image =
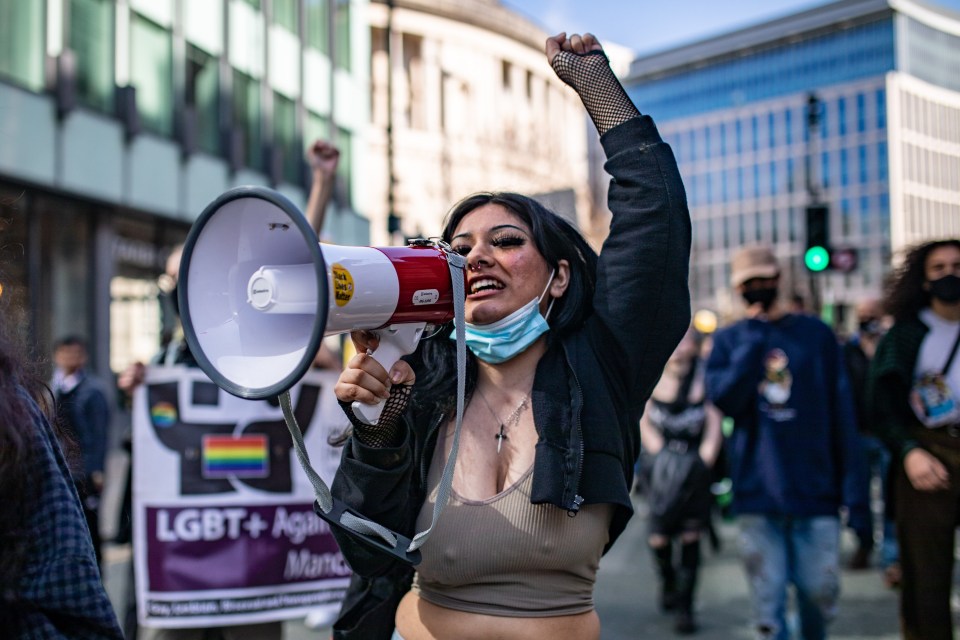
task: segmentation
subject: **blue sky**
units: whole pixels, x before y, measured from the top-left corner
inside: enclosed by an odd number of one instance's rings
[[[531,18],[549,32],[593,32],[602,42],[609,41],[628,47],[638,53],[647,53],[727,31],[823,4],[823,0],[737,0],[730,2],[705,0],[501,0],[504,4]],[[960,0],[926,0],[927,2],[960,12]]]

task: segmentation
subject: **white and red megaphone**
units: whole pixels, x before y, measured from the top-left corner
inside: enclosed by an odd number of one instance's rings
[[[242,398],[259,399],[275,396],[291,388],[310,368],[323,336],[364,329],[378,332],[381,342],[372,356],[388,371],[398,358],[414,351],[427,325],[442,324],[454,318],[452,278],[446,251],[428,242],[402,247],[362,247],[321,244],[303,214],[283,195],[262,187],[240,187],[224,193],[204,210],[191,229],[183,250],[178,283],[179,306],[185,337],[200,367],[219,387]],[[375,424],[384,405],[353,404],[360,419]]]

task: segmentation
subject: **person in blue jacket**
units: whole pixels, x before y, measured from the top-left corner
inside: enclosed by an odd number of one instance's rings
[[[731,283],[747,304],[746,318],[716,333],[707,368],[707,395],[719,409],[734,420],[735,427],[728,443],[728,458],[733,486],[733,509],[739,517],[742,553],[753,605],[754,622],[758,637],[785,640],[791,635],[786,623],[787,586],[791,584],[796,588],[800,633],[805,640],[826,638],[826,626],[835,615],[840,588],[839,577],[840,508],[845,505],[851,512],[866,517],[867,510],[853,398],[845,371],[841,348],[832,330],[813,315],[785,313],[777,304],[780,267],[770,247],[758,245],[745,247],[733,257]]]

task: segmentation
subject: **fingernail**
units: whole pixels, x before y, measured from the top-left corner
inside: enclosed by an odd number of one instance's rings
[[[393,383],[398,383],[402,380],[402,375],[400,371],[394,371],[391,375],[391,379]]]

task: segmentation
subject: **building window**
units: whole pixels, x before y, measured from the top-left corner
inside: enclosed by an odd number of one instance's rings
[[[234,129],[240,134],[241,142],[241,148],[240,153],[245,165],[255,169],[262,169],[261,138],[261,110],[260,85],[258,81],[234,69],[232,81],[233,89],[233,106],[232,110]]]
[[[274,153],[278,153],[281,163],[281,174],[286,181],[296,184],[300,182],[301,158],[301,149],[296,136],[296,107],[295,102],[275,92],[273,96],[273,133]]]
[[[405,102],[405,112],[407,125],[415,129],[425,129],[427,125],[425,90],[426,81],[424,75],[424,69],[422,53],[423,37],[410,34],[403,34],[402,42],[403,52],[403,65],[406,82],[407,95]],[[511,67],[509,62],[504,61],[502,68],[503,74],[504,88],[509,91],[510,83]]]
[[[868,168],[867,149],[866,145],[860,145],[858,149],[859,180],[860,184],[866,184],[868,181]]]
[[[329,53],[329,0],[305,0],[306,46],[317,50],[325,54]]]
[[[751,137],[752,135],[751,147],[753,151],[758,151],[759,147],[759,125],[758,118],[755,114],[751,119]]]
[[[869,198],[865,196],[860,198],[860,225],[861,227],[860,232],[862,237],[868,237],[870,234],[870,215]]]
[[[886,127],[886,106],[885,89],[878,89],[875,95],[877,118],[877,128],[883,131]]]
[[[735,124],[735,131],[736,153],[741,154],[743,150],[742,139],[742,121],[738,119]]]
[[[838,124],[838,135],[843,136],[847,134],[846,111],[846,99],[842,97],[838,99],[838,114],[837,118]]]
[[[845,187],[849,185],[848,149],[844,148],[840,150],[839,158],[840,170],[840,182],[841,186]]]
[[[880,230],[885,238],[889,239],[890,235],[890,221],[889,196],[886,192],[880,195],[879,206],[879,212]]]
[[[771,149],[775,147],[776,143],[776,125],[775,116],[773,112],[768,115],[768,144]]]
[[[861,133],[866,130],[866,97],[863,93],[859,93],[856,97],[857,123],[857,131]]]
[[[340,152],[340,157],[337,173],[343,199],[343,203],[350,207],[352,200],[352,133],[348,130],[342,128],[338,128],[335,142]]]
[[[136,99],[138,112],[144,128],[155,133],[169,136],[173,132],[172,47],[171,35],[169,31],[137,14],[133,14],[130,27],[130,45],[131,55],[130,74],[131,84],[136,87]]]
[[[824,189],[830,188],[830,169],[829,156],[828,152],[823,152],[821,155],[821,184]]]
[[[329,120],[311,111],[307,111],[304,123],[304,138],[307,144],[311,144],[317,140],[330,140],[330,129]]]
[[[771,229],[771,243],[775,245],[779,242],[779,212],[775,210],[770,213]]]
[[[795,161],[793,157],[787,158],[787,189],[788,193],[793,193],[795,190]]]
[[[335,39],[335,59],[336,67],[349,72],[352,70],[351,47],[351,40],[350,36],[351,24],[350,6],[349,2],[343,2],[335,0],[334,13]]]
[[[198,148],[212,154],[218,154],[220,149],[219,84],[219,72],[218,59],[198,48],[188,44],[186,48],[186,66],[184,96],[185,104],[194,110],[196,117],[196,131]]]
[[[851,220],[850,201],[846,198],[841,199],[841,226],[842,224],[841,233],[843,238],[849,238],[851,231]]]
[[[44,80],[43,74],[44,46],[44,3],[35,1],[11,0],[0,0],[0,75],[30,89],[38,91],[43,88]]]
[[[792,145],[793,141],[792,109],[787,108],[784,113],[785,123],[784,127],[785,137],[785,142],[787,146]]]
[[[888,169],[887,146],[886,141],[882,141],[877,144],[877,159],[878,165],[877,170],[878,176],[878,180],[882,182],[886,181],[888,177]]]
[[[726,141],[727,134],[726,123],[721,123],[719,129],[720,146],[719,153],[721,157],[726,156],[727,150],[727,139]]]
[[[272,22],[294,34],[298,34],[298,0],[272,0],[271,8],[272,12]]]
[[[113,41],[113,3],[102,0],[72,0],[69,9],[69,47],[76,55],[76,85],[78,101],[87,106],[110,114],[114,108]]]

